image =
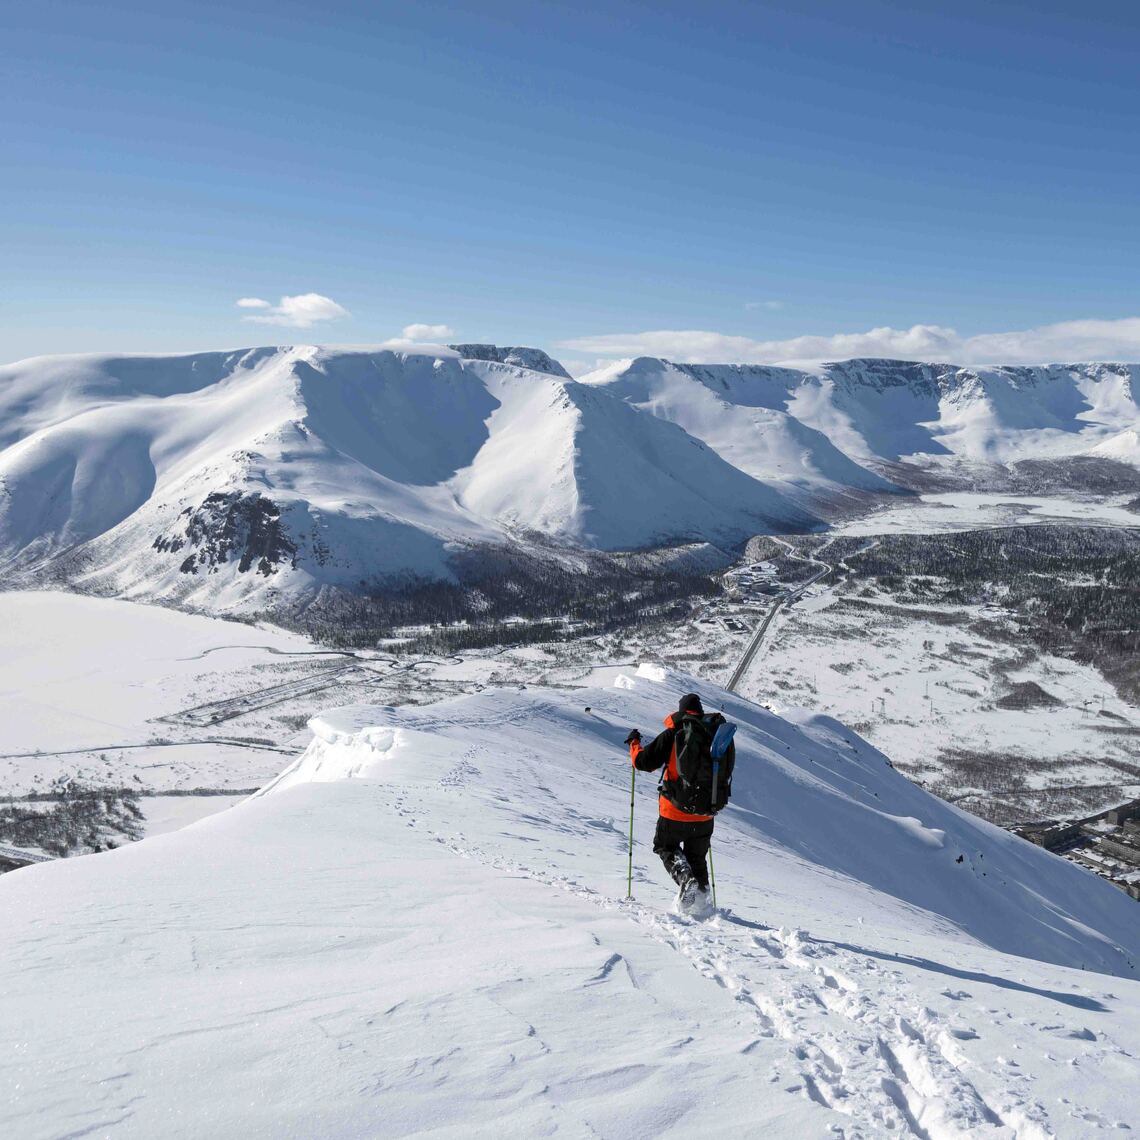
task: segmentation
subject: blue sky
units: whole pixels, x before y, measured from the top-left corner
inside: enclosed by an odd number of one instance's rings
[[[2,3],[0,360],[50,352],[216,348],[268,342],[381,342],[413,324],[440,325],[442,336],[541,345],[582,367],[598,358],[646,350],[695,359],[792,358],[880,350],[899,356],[1139,356],[1140,6],[1130,3],[943,3],[852,0],[842,3],[381,4]]]

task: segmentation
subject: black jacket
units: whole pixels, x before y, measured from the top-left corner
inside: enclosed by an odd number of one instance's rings
[[[642,746],[635,754],[633,760],[634,766],[639,770],[650,772],[658,770],[667,764],[671,757],[676,734],[672,728],[666,728],[648,746]]]
[[[673,726],[678,714],[671,714],[665,720],[666,728],[647,746],[642,746],[636,738],[630,745],[631,761],[636,769],[644,771],[654,771],[664,768],[659,785],[659,814],[668,819],[681,822],[709,821],[713,816],[691,814],[673,803],[673,787],[678,778],[676,758],[676,732]]]

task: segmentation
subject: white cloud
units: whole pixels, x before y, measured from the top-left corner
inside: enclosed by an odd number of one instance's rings
[[[758,310],[779,311],[784,308],[784,302],[776,299],[768,300],[748,302],[744,304],[744,309],[750,311]]]
[[[442,345],[456,337],[455,330],[445,324],[413,323],[403,327],[400,336],[390,338],[380,343],[379,347],[398,351],[412,349],[421,344]]]
[[[1111,320],[1088,319],[1063,322],[1026,330],[963,337],[955,329],[934,325],[915,325],[908,329],[875,328],[865,332],[810,336],[766,341],[702,330],[664,330],[574,338],[559,343],[559,348],[608,357],[657,356],[689,363],[788,363],[866,357],[879,357],[965,364],[1029,364],[1099,360],[1140,361],[1140,317]]]
[[[1069,321],[1020,332],[986,334],[970,338],[971,350],[980,358],[1004,362],[1112,360],[1140,361],[1140,317],[1115,320],[1090,319]]]
[[[347,310],[330,298],[316,293],[307,293],[293,296],[283,296],[277,306],[259,298],[241,298],[236,303],[238,307],[259,310],[258,315],[247,315],[243,319],[250,322],[299,328],[307,328],[316,323],[350,315]]]
[[[441,343],[455,336],[455,332],[452,328],[445,324],[412,323],[403,327],[401,335],[402,339],[413,342]]]
[[[594,358],[589,360],[560,356],[559,361],[571,376],[576,378],[612,364],[612,360],[601,358]]]

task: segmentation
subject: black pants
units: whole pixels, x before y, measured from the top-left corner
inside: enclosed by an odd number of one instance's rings
[[[699,886],[708,888],[709,876],[706,861],[714,828],[714,821],[688,822],[672,820],[659,816],[652,849],[661,859],[670,876],[680,885],[691,871]]]

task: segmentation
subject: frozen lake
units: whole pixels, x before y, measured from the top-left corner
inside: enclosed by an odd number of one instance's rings
[[[1100,498],[1053,497],[1003,493],[950,492],[926,495],[894,505],[887,505],[866,516],[837,525],[832,534],[855,536],[894,533],[933,533],[1008,526],[1053,523],[1105,526],[1140,527],[1140,515],[1124,507],[1134,495],[1117,495]]]

